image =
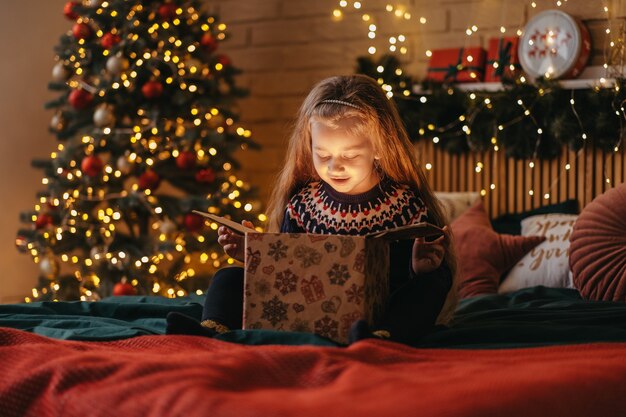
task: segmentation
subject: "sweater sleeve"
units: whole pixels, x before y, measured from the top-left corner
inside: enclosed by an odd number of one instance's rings
[[[306,233],[306,231],[290,216],[290,212],[288,208],[284,212],[283,220],[281,224],[280,231],[282,233]]]

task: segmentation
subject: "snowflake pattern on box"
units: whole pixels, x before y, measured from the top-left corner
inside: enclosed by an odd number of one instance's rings
[[[311,331],[310,325],[308,321],[297,318],[296,318],[290,326],[290,330],[296,332],[306,332],[310,333]]]
[[[364,286],[358,286],[354,283],[353,283],[348,290],[345,291],[347,298],[347,302],[352,302],[360,306],[362,301],[363,303],[364,295]]]
[[[286,258],[287,254],[288,246],[284,245],[282,241],[278,240],[277,242],[269,244],[270,248],[270,249],[267,254],[275,261],[278,261],[282,258]]]
[[[282,321],[286,321],[288,318],[287,313],[289,304],[281,301],[278,296],[274,296],[272,299],[266,302],[262,302],[263,308],[263,312],[261,318],[266,320],[270,322],[274,327],[278,323]]]
[[[315,333],[328,338],[332,339],[336,339],[338,336],[338,321],[334,320],[328,316],[322,317],[322,319],[315,321]]]
[[[334,263],[332,267],[327,273],[330,279],[330,283],[333,284],[343,286],[348,279],[350,278],[350,274],[346,265]]]
[[[284,295],[296,291],[298,278],[289,268],[287,270],[277,273],[275,279],[274,288],[278,289],[281,294]]]
[[[307,268],[313,265],[320,265],[322,258],[322,254],[310,247],[299,245],[295,249],[294,254],[296,258],[301,262],[301,267]]]

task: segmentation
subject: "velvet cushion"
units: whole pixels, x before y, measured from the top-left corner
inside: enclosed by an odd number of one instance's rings
[[[585,299],[594,300],[617,301],[626,301],[626,184],[622,184],[597,197],[584,208],[575,224],[570,240],[570,266],[572,270],[574,285]]]
[[[517,235],[521,235],[521,221],[529,217],[544,214],[551,214],[555,213],[564,214],[579,214],[579,202],[575,199],[571,199],[559,203],[543,206],[536,209],[530,210],[515,214],[505,214],[492,220],[491,223],[495,231],[499,233],[504,233]]]
[[[541,236],[516,236],[496,233],[492,228],[489,217],[483,207],[482,201],[479,201],[463,213],[451,224],[458,264],[458,286],[460,299],[483,294],[497,294],[501,275],[511,268],[529,251],[546,238]]]

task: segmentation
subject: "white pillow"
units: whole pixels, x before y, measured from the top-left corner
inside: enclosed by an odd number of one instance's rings
[[[558,288],[573,288],[572,276],[569,266],[569,249],[570,243],[569,239],[575,222],[578,216],[570,214],[545,214],[528,217],[521,221],[521,235],[526,236],[545,236],[546,240],[535,247],[506,275],[498,290],[499,293],[506,293],[529,287],[540,285]]]
[[[447,219],[447,223],[451,223],[452,221],[476,202],[480,197],[479,192],[434,192],[435,196],[441,203],[444,213]]]

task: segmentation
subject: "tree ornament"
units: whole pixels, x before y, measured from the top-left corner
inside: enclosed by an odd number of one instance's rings
[[[46,213],[39,213],[35,221],[35,226],[38,230],[46,227],[53,224],[53,217]]]
[[[87,24],[85,23],[77,23],[73,26],[72,31],[73,35],[76,40],[88,40],[92,37],[93,33],[93,29]]]
[[[187,213],[184,218],[183,222],[184,226],[188,231],[192,232],[199,231],[204,225],[204,218],[201,216],[194,213]]]
[[[159,185],[161,180],[160,176],[153,170],[147,170],[139,177],[138,182],[138,186],[141,191],[149,189],[152,190],[156,189]]]
[[[78,2],[70,1],[65,4],[64,9],[64,14],[68,20],[75,20],[80,16],[74,11],[74,7],[81,4]]]
[[[184,170],[188,170],[194,168],[196,164],[197,157],[195,152],[189,151],[182,151],[176,159],[176,163],[177,167]]]
[[[217,40],[213,37],[211,33],[207,32],[205,32],[201,38],[200,43],[205,49],[206,50],[210,53],[214,52],[217,48],[218,44]]]
[[[125,296],[134,295],[136,294],[136,290],[131,284],[127,282],[127,278],[123,277],[120,282],[119,282],[114,286],[113,291],[113,295],[118,296]]]
[[[24,236],[18,235],[16,238],[15,243],[16,247],[20,253],[27,253],[28,251],[28,241]]]
[[[63,63],[64,62],[58,62],[53,68],[52,73],[52,77],[53,81],[61,83],[64,83],[69,78],[71,74],[70,72]]]
[[[53,256],[45,256],[40,260],[39,265],[40,270],[44,277],[50,280],[54,279],[58,276],[60,268],[59,261]]]
[[[124,175],[127,175],[131,173],[134,165],[133,163],[129,161],[128,156],[124,155],[118,158],[116,162],[117,169]]]
[[[225,67],[227,67],[231,65],[232,63],[231,59],[228,56],[224,55],[220,55],[218,58],[218,62],[224,66]]]
[[[87,91],[83,89],[76,89],[69,93],[68,100],[70,105],[76,109],[84,109],[88,107],[92,103],[93,99],[92,94]]]
[[[107,127],[112,127],[115,123],[115,117],[112,110],[111,106],[105,104],[97,108],[94,113],[93,118],[94,124],[98,127],[102,128]]]
[[[160,223],[159,227],[159,231],[163,234],[169,235],[169,234],[173,233],[177,230],[177,226],[174,222],[167,218],[166,218]]]
[[[90,257],[96,264],[102,262],[106,259],[106,256],[107,250],[105,246],[94,246],[90,251]]]
[[[50,124],[51,129],[57,132],[61,131],[65,128],[65,124],[66,122],[61,113],[56,113],[52,116]]]
[[[176,5],[172,3],[165,3],[158,8],[158,14],[161,18],[163,20],[172,20],[175,18],[176,14]]]
[[[155,80],[151,80],[144,84],[141,89],[142,93],[145,97],[149,99],[153,99],[157,98],[161,96],[163,92],[163,86],[160,82]]]
[[[102,161],[98,156],[94,155],[89,155],[84,158],[81,163],[81,171],[86,175],[93,178],[101,174],[104,165]]]
[[[104,0],[86,0],[85,3],[86,6],[91,7],[97,7],[101,5],[102,4]]]
[[[112,56],[107,60],[106,64],[106,68],[108,72],[114,75],[119,75],[126,70],[129,66],[129,61],[122,56],[118,54],[119,55]]]
[[[197,172],[195,176],[196,181],[200,183],[212,183],[215,179],[215,172],[210,168],[205,168],[207,169],[202,169]]]
[[[121,41],[121,37],[116,34],[110,33],[111,32],[104,34],[101,39],[101,46],[105,49],[110,49]]]

